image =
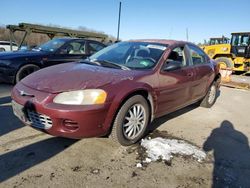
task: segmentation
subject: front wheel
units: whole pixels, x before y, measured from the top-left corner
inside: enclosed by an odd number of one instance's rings
[[[206,95],[203,99],[200,104],[200,106],[207,108],[209,108],[213,106],[216,101],[218,88],[217,82],[213,82],[213,83],[210,87]]]
[[[120,143],[121,145],[128,146],[133,144],[140,140],[144,135],[146,131],[148,123],[149,123],[149,106],[146,100],[143,96],[139,95],[135,95],[129,99],[123,104],[115,118],[112,129],[111,134],[111,138],[115,141]]]
[[[30,74],[40,69],[38,66],[30,64],[26,65],[25,65],[19,69],[16,75],[16,77],[15,82],[17,83],[24,78]]]

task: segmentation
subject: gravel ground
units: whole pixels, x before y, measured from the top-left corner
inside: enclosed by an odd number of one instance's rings
[[[0,84],[0,187],[98,187],[212,187],[250,187],[250,152],[249,148],[250,128],[249,114],[250,100],[250,91],[222,87],[219,97],[215,105],[210,110],[193,105],[171,114],[156,120],[150,127],[152,131],[149,136],[152,138],[156,137],[173,138],[182,139],[200,148],[207,152],[207,156],[204,162],[199,162],[191,157],[176,156],[169,162],[160,161],[144,164],[139,168],[135,166],[146,157],[146,152],[139,144],[129,147],[123,147],[113,143],[109,138],[93,138],[78,140],[73,140],[53,137],[45,134],[26,126],[23,126],[20,122],[12,113],[9,94],[12,86]]]

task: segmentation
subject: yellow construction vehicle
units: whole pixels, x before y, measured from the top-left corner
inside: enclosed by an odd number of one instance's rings
[[[227,38],[223,36],[224,37],[218,38],[211,38],[208,45],[206,45],[202,47],[207,54],[213,59],[217,62],[218,62],[221,68],[230,68],[234,71],[237,71],[246,72],[250,70],[250,32],[239,32],[235,33],[232,33],[231,41]]]

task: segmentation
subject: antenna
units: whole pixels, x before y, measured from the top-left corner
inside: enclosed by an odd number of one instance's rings
[[[189,37],[188,28],[186,28],[186,40],[189,41]]]
[[[119,2],[119,11],[118,24],[118,28],[117,37],[117,41],[119,41],[120,25],[120,21],[121,13],[121,4],[123,3]]]
[[[167,38],[171,39],[173,30],[173,28],[172,26],[169,32],[169,37]]]

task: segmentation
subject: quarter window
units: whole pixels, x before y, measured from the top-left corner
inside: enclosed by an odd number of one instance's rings
[[[206,63],[206,56],[204,52],[198,48],[197,48],[193,46],[189,46],[190,51],[190,55],[191,59],[193,65],[202,64]]]

